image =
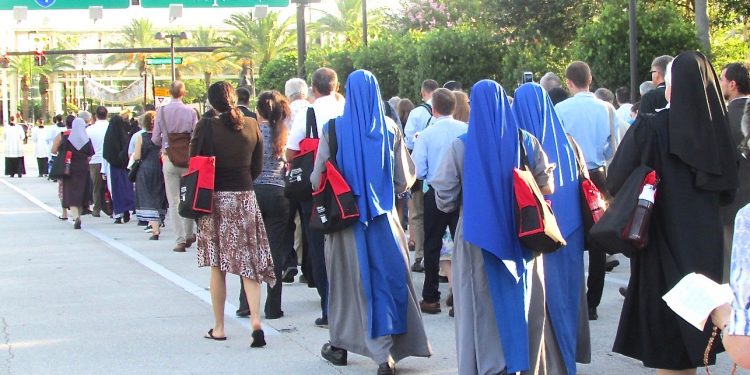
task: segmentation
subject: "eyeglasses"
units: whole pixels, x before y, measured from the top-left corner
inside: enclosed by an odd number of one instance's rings
[[[649,73],[651,74],[659,72],[655,70],[651,70]]]

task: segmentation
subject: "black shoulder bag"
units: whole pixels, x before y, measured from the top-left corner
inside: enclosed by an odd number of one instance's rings
[[[285,189],[284,193],[287,198],[294,199],[298,201],[306,201],[310,199],[312,191],[310,176],[313,170],[319,142],[318,129],[315,114],[313,107],[309,107],[306,114],[306,137],[299,143],[300,150],[289,162],[289,167],[285,176]]]

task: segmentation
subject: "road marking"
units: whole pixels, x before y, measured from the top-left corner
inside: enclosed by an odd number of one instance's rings
[[[99,231],[92,229],[82,228],[81,230],[89,234],[113,248],[119,251],[130,258],[176,285],[211,306],[211,299],[209,291],[195,284],[147,257],[134,249],[121,243]],[[42,209],[44,211],[35,211],[38,212],[49,212],[57,217],[62,213],[49,206],[32,195],[22,190],[0,178],[0,182]],[[231,313],[237,309],[237,307],[225,301],[225,316],[237,322],[243,327],[250,330],[250,326],[247,318],[241,318]],[[279,331],[263,322],[263,327],[264,333],[268,336],[273,336],[280,335]],[[68,222],[72,225],[72,220]]]
[[[46,211],[40,210],[2,210],[1,212],[0,210],[0,215],[8,215],[27,214],[31,214],[42,213]]]

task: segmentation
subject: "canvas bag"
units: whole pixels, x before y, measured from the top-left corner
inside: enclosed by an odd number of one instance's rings
[[[336,164],[337,142],[335,128],[335,119],[330,119],[328,127],[330,156],[326,164],[326,169],[322,174],[319,188],[312,192],[313,207],[310,220],[310,227],[326,233],[332,233],[345,229],[359,220],[359,213],[358,206],[350,187],[338,169]]]
[[[602,193],[589,177],[588,171],[583,154],[580,148],[573,138],[568,133],[566,135],[574,151],[576,157],[576,161],[579,171],[579,189],[581,210],[584,228],[584,233],[587,244],[586,248],[590,250],[589,232],[592,226],[598,222],[606,211],[607,205]]]
[[[215,156],[213,156],[213,123],[209,122],[205,133],[198,148],[200,154],[190,158],[187,173],[183,174],[180,180],[180,200],[178,206],[178,212],[181,217],[192,219],[197,219],[212,212],[216,162]]]
[[[529,161],[524,145],[522,132],[518,131],[521,161],[521,168],[513,168],[513,184],[515,204],[515,214],[518,237],[523,245],[530,250],[543,253],[553,252],[566,244],[550,206],[542,194],[529,167]]]
[[[300,143],[300,150],[289,162],[289,167],[285,176],[285,189],[284,193],[287,198],[294,199],[298,201],[306,201],[311,198],[312,188],[310,180],[310,176],[313,170],[319,142],[318,129],[315,114],[313,107],[309,107],[306,114],[306,136]]]

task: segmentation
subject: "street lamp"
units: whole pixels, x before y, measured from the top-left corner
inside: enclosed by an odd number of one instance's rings
[[[175,66],[175,61],[174,52],[175,54],[174,39],[177,38],[183,40],[188,39],[188,34],[184,31],[178,34],[167,34],[165,35],[160,32],[156,33],[155,39],[160,40],[164,39],[169,38],[170,42],[170,54],[171,70],[171,74],[172,82],[176,81]]]

